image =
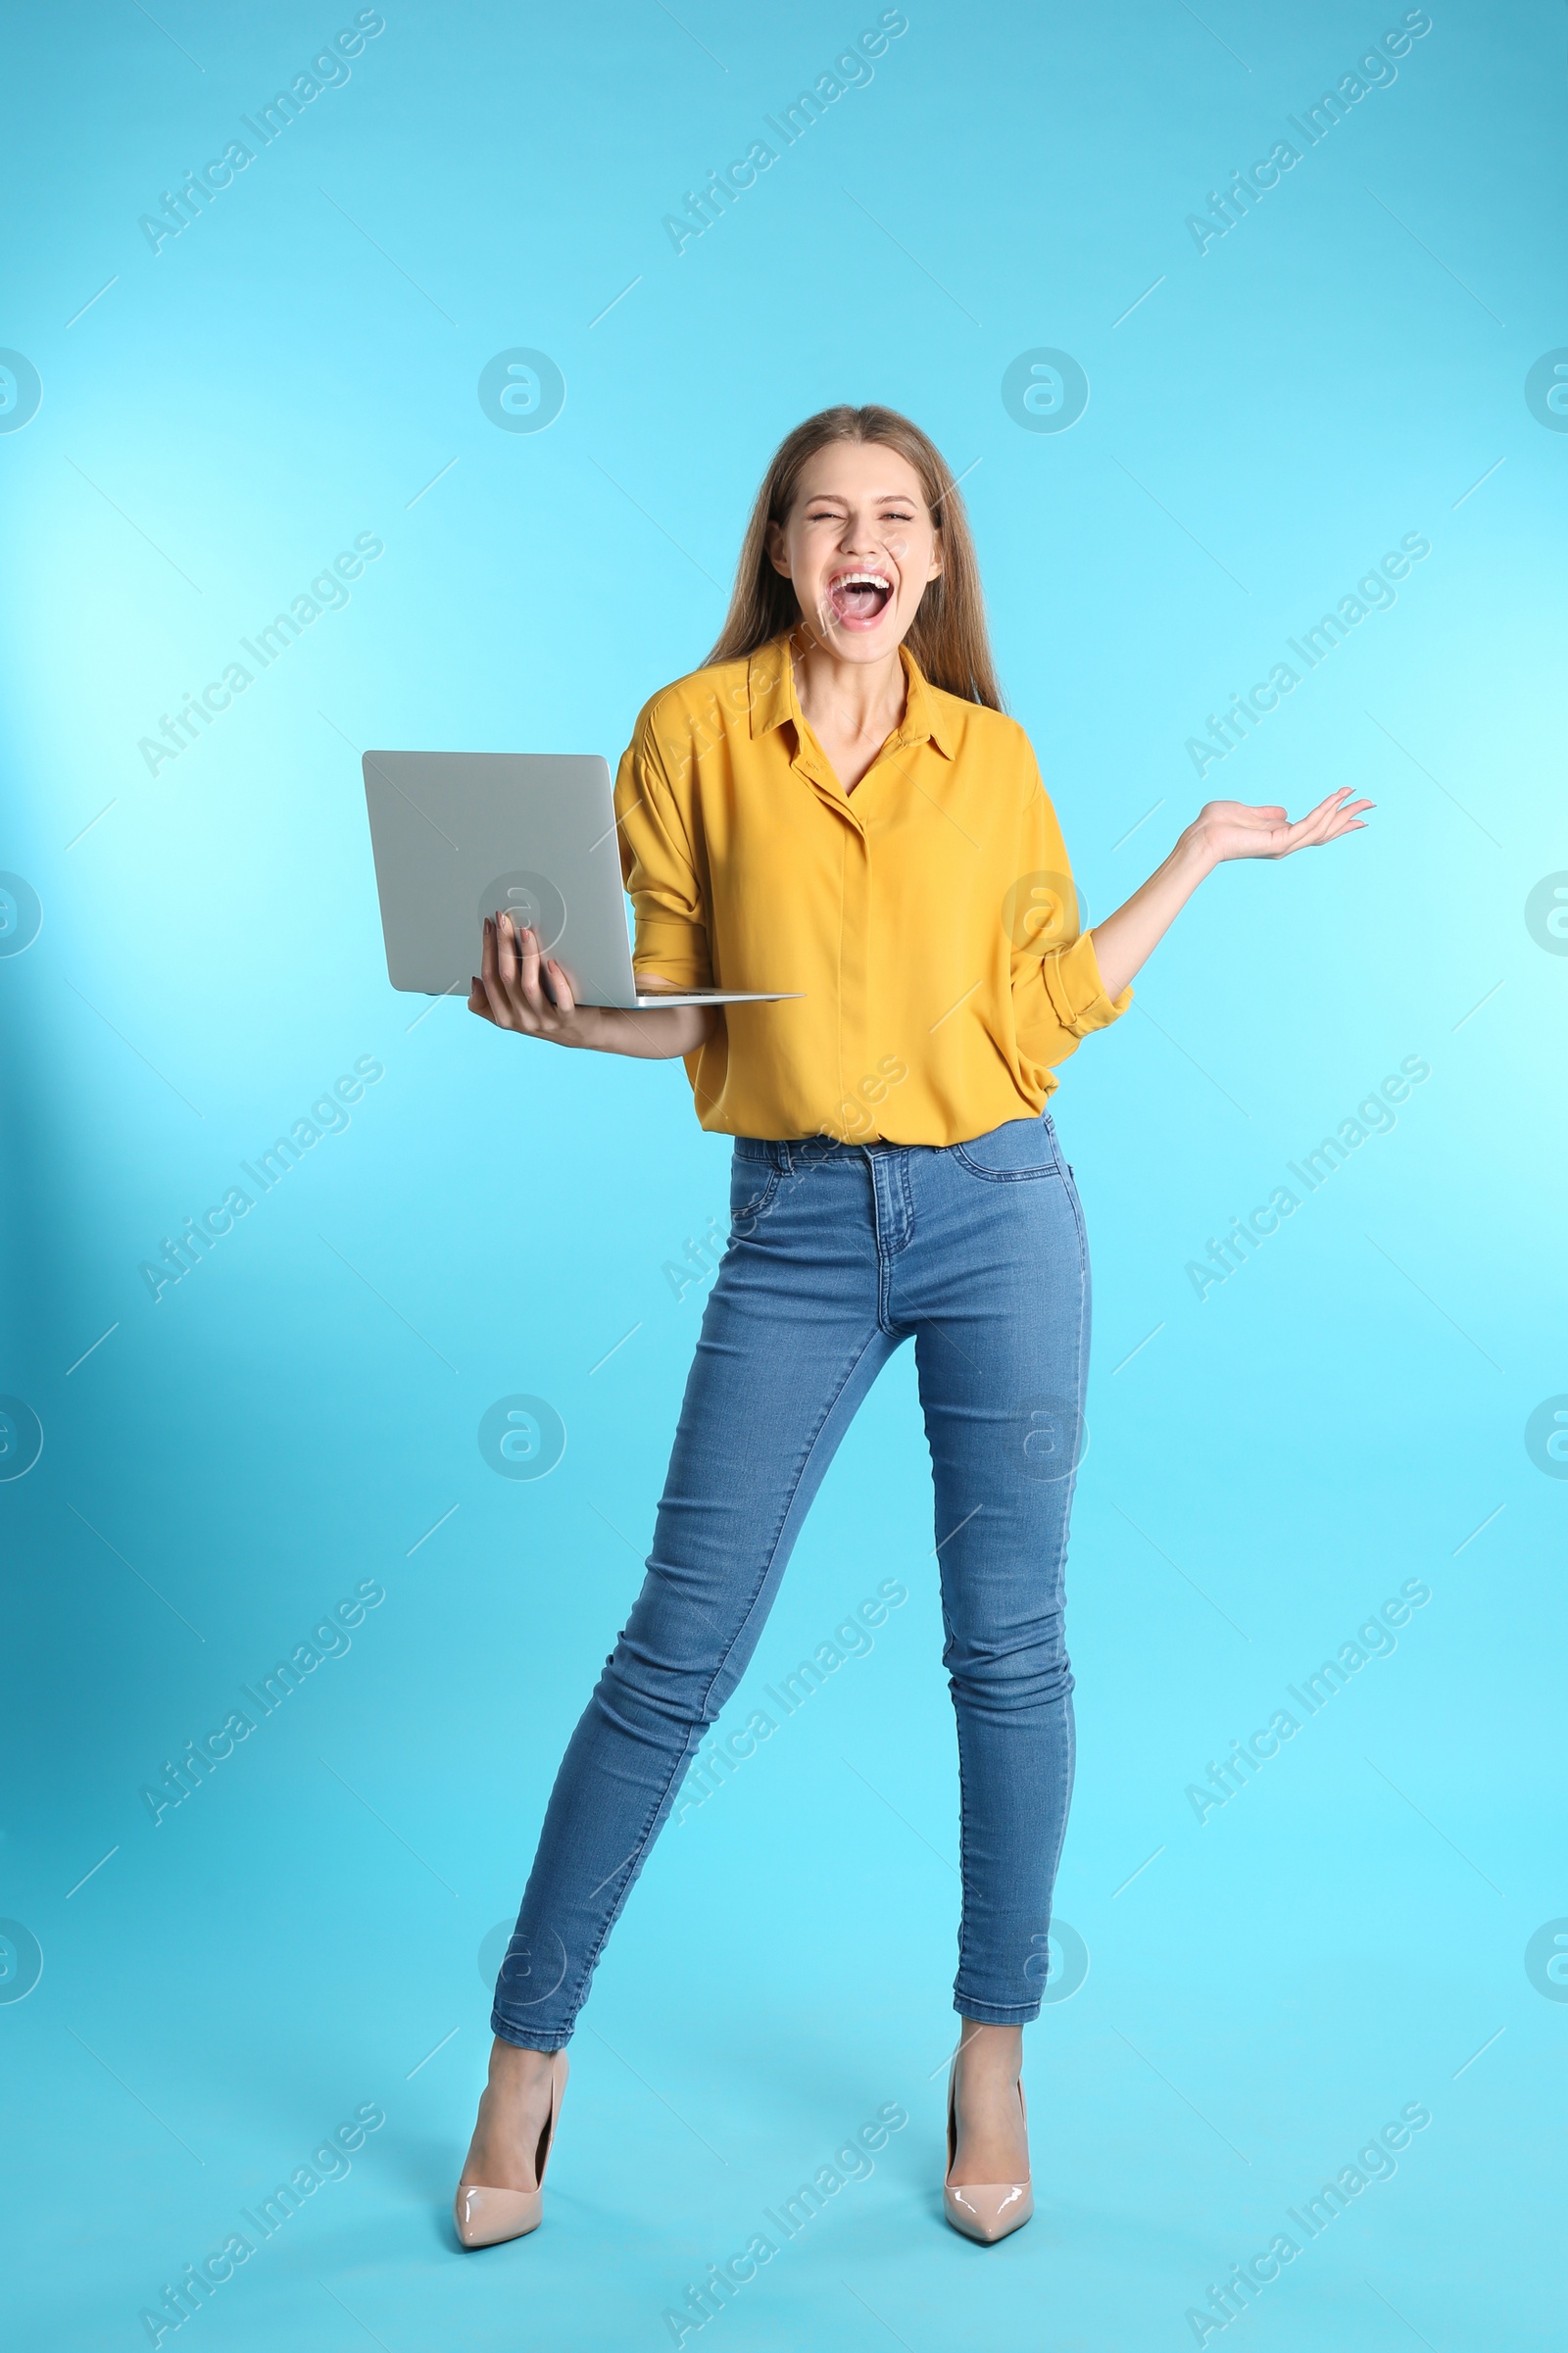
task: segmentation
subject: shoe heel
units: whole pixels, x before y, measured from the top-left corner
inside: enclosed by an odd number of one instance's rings
[[[468,2250],[506,2242],[535,2230],[542,2220],[542,2193],[546,2170],[555,2144],[557,2122],[569,2069],[564,2049],[556,2054],[552,2074],[550,2113],[538,2146],[536,2186],[526,2191],[460,2183],[454,2202],[454,2224],[460,2243]]]

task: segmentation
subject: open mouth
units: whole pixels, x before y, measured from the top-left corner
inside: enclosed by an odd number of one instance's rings
[[[828,585],[827,602],[834,616],[845,626],[868,628],[877,621],[893,598],[893,583],[888,575],[875,569],[857,569],[837,575]]]

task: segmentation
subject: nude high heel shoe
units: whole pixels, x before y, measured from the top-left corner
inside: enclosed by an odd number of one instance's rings
[[[564,2048],[556,2053],[552,2071],[550,2115],[539,2138],[535,2159],[536,2186],[526,2191],[461,2183],[456,2193],[454,2215],[457,2235],[464,2247],[473,2249],[501,2243],[535,2230],[542,2220],[542,2187],[568,2071],[567,2055]]]
[[[1021,2183],[954,2185],[945,2178],[943,2192],[946,2219],[955,2230],[982,2243],[994,2243],[1025,2225],[1034,2212],[1031,2181],[1026,2178]],[[956,2085],[957,2054],[950,2070],[947,2130],[948,2173],[950,2177],[956,2155]],[[1027,2114],[1021,2081],[1017,2090],[1026,2128]]]

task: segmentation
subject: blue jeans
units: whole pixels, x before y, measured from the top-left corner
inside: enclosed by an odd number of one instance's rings
[[[607,1936],[670,1809],[695,1749],[738,1685],[763,1627],[800,1527],[845,1431],[884,1362],[911,1334],[935,1486],[935,1538],[960,1774],[962,1911],[954,2007],[978,2022],[1020,2024],[1038,2015],[1047,1970],[1052,1894],[1074,1773],[1073,1682],[1063,1637],[1063,1574],[1091,1333],[1089,1265],[1079,1199],[1047,1112],[949,1149],[737,1139],[732,1165],[731,1235],[704,1314],[643,1587],[560,1766],[518,1920],[497,1982],[492,2031],[512,2043],[551,2050],[566,2043]]]

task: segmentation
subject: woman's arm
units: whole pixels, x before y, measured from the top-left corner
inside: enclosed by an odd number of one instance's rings
[[[700,1005],[640,1009],[577,1007],[564,972],[555,958],[541,956],[537,937],[529,927],[515,928],[511,913],[484,920],[481,974],[473,978],[467,1008],[500,1028],[547,1039],[559,1045],[645,1058],[672,1058],[692,1053],[709,1040],[718,1023],[716,1007]],[[661,976],[649,973],[640,978],[657,983]],[[543,976],[548,975],[550,994],[546,994]]]
[[[1357,812],[1375,806],[1367,799],[1346,804],[1349,787],[1340,789],[1293,826],[1281,806],[1254,808],[1232,802],[1209,803],[1184,831],[1166,859],[1130,899],[1091,931],[1105,995],[1115,998],[1137,974],[1200,881],[1220,862],[1243,858],[1281,858],[1299,848],[1325,843],[1364,825]]]

